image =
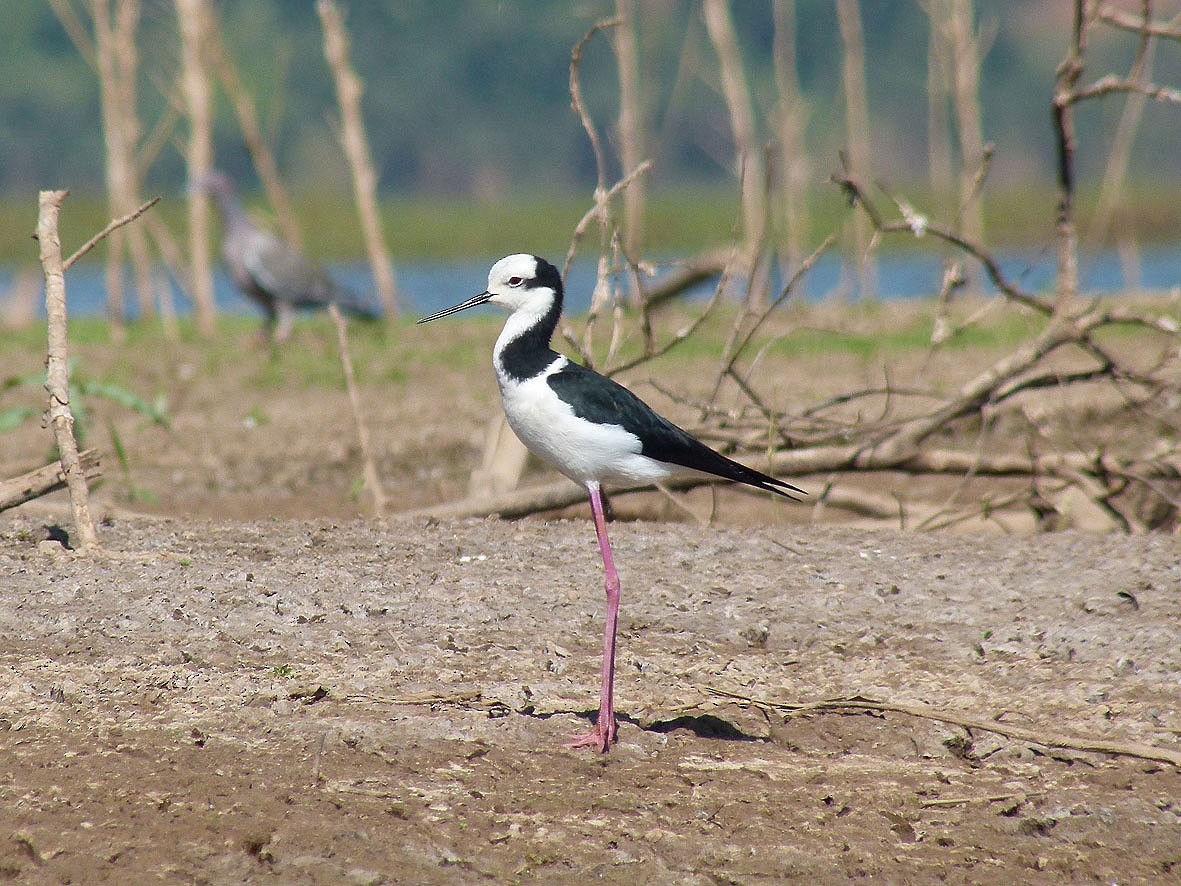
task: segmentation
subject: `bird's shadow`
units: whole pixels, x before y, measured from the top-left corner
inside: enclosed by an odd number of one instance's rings
[[[765,737],[746,733],[729,721],[711,714],[690,715],[686,714],[666,720],[654,721],[647,727],[648,731],[665,734],[681,729],[687,729],[700,738],[730,741],[759,742],[767,741]]]
[[[710,714],[690,715],[686,714],[665,720],[657,720],[646,723],[626,714],[617,713],[617,720],[622,723],[628,723],[646,731],[661,734],[667,734],[680,729],[687,729],[699,738],[729,741],[754,742],[766,742],[766,737],[745,732],[727,720]],[[593,725],[597,721],[598,709],[579,712],[569,712]]]

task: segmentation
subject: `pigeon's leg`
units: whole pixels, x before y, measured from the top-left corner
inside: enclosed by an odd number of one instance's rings
[[[590,482],[588,488],[593,516],[604,567],[607,607],[603,651],[600,706],[595,728],[589,733],[572,736],[566,747],[580,747],[593,746],[605,753],[616,739],[617,726],[614,709],[613,690],[617,623],[620,598],[620,580],[614,564],[611,546],[607,533],[605,516],[598,482]]]
[[[285,342],[291,334],[296,313],[294,307],[286,302],[276,301],[275,310],[277,317],[277,323],[274,329],[273,338],[275,342]]]

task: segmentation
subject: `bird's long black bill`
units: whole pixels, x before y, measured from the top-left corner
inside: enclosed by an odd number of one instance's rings
[[[488,302],[492,296],[491,292],[485,291],[462,303],[443,310],[417,321],[417,324],[423,324]]]

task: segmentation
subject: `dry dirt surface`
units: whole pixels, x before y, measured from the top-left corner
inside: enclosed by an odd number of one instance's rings
[[[616,498],[612,533],[623,584],[617,700],[620,744],[607,756],[560,746],[565,736],[586,729],[596,703],[604,603],[599,555],[586,506],[519,521],[368,517],[357,438],[328,327],[300,327],[286,349],[267,355],[245,338],[216,347],[148,339],[118,347],[102,340],[72,348],[86,374],[168,402],[172,425],[166,430],[99,396],[89,398],[90,444],[104,451],[105,483],[92,498],[104,555],[81,558],[60,543],[72,526],[62,493],[0,515],[0,881],[332,884],[627,881],[636,883],[885,882],[1181,883],[1181,727],[1181,541],[1176,534],[999,534],[1033,522],[993,516],[985,531],[928,534],[854,524],[835,509],[768,501],[732,490],[690,492],[687,510],[656,493]],[[357,332],[356,362],[379,474],[394,513],[461,498],[499,404],[487,356],[499,321],[477,319],[423,331],[407,327]],[[761,393],[791,413],[839,392],[882,384],[881,355],[840,352],[759,364]],[[709,395],[711,372],[672,361],[632,371],[622,380],[674,420],[693,421],[692,398]],[[0,437],[0,477],[45,464],[50,436],[32,420]],[[957,480],[942,488],[898,474],[863,479],[877,493],[971,504],[981,489]],[[986,367],[996,354],[962,349],[910,357],[917,376],[952,383]],[[3,352],[4,375],[35,375],[44,355],[36,348]],[[1098,410],[1064,409],[1051,392],[1044,403],[1063,414],[1063,446]],[[4,392],[3,408],[41,395],[21,385]],[[829,477],[791,477],[817,500]],[[1001,422],[977,446],[1020,439]],[[553,481],[554,472],[531,466],[526,483]]]
[[[122,515],[100,527],[109,556],[79,558],[47,535],[44,512],[0,516],[0,698],[0,879],[32,883],[394,883],[623,881],[653,883],[833,882],[853,878],[895,882],[1175,882],[1181,879],[1181,776],[1154,752],[1175,753],[1181,728],[1181,548],[1174,536],[941,536],[827,527],[720,527],[620,521],[612,525],[623,582],[618,702],[620,743],[608,756],[559,746],[595,709],[603,604],[597,548],[589,521],[278,520],[237,522]],[[1019,731],[1020,739],[925,716],[849,708],[779,712],[717,693],[795,705],[852,695]],[[1058,737],[1114,742],[1131,752],[1115,754],[1058,745]]]

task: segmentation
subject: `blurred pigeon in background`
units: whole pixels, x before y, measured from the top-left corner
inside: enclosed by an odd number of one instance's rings
[[[326,308],[329,303],[336,303],[341,310],[365,319],[377,319],[380,315],[373,307],[332,280],[322,268],[312,263],[293,246],[255,224],[247,214],[230,179],[220,171],[210,170],[194,181],[194,186],[202,188],[214,198],[223,222],[222,251],[234,283],[248,297],[261,306],[266,316],[266,329],[273,341],[284,341],[290,334],[296,310],[302,308]]]

